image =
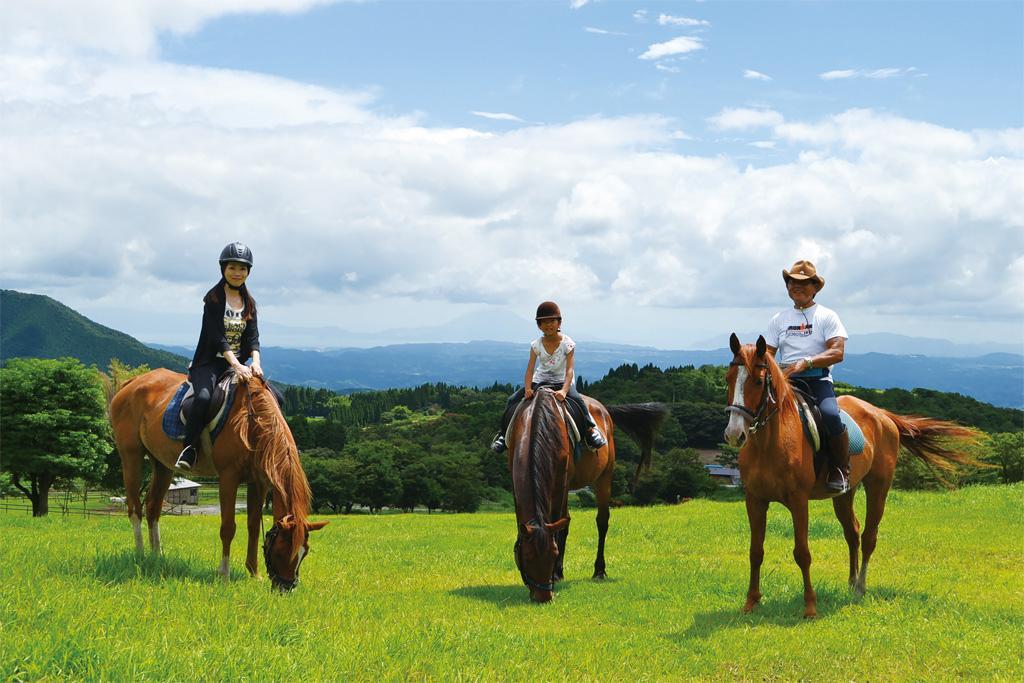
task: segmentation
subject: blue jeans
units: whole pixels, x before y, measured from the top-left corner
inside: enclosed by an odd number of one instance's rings
[[[823,378],[806,378],[791,376],[791,382],[804,389],[814,397],[817,402],[827,434],[834,437],[845,431],[845,426],[840,418],[838,406],[834,391],[833,383]]]

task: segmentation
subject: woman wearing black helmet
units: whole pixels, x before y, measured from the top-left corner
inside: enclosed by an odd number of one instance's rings
[[[253,377],[262,377],[256,303],[248,292],[245,282],[253,265],[252,251],[239,241],[225,246],[219,258],[222,279],[205,294],[201,333],[192,362],[189,367],[189,379],[194,388],[194,399],[187,418],[185,445],[176,463],[177,468],[188,470],[194,466],[197,456],[196,448],[217,379],[231,367],[243,382]],[[251,358],[251,366],[244,365]]]

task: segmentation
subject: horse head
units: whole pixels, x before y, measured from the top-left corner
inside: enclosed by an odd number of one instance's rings
[[[730,348],[734,355],[726,376],[728,390],[726,411],[730,416],[724,435],[726,442],[733,446],[741,445],[767,421],[777,404],[774,394],[772,368],[775,364],[767,350],[767,344],[763,336],[758,337],[756,344],[742,345],[734,332],[730,338]]]
[[[277,521],[265,535],[263,548],[266,570],[274,588],[282,592],[290,591],[296,587],[299,581],[299,569],[303,560],[309,552],[308,538],[310,532],[323,528],[329,522],[325,521],[316,522],[298,521],[290,514]]]
[[[535,518],[520,526],[518,536],[514,546],[515,561],[523,582],[530,591],[530,596],[533,601],[541,603],[552,600],[554,584],[552,579],[559,552],[555,537],[555,533],[566,527],[570,520],[566,517],[552,523],[540,523]]]

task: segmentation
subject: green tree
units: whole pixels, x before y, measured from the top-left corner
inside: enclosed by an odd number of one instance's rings
[[[352,449],[351,455],[356,462],[356,485],[355,496],[356,502],[365,505],[373,512],[378,512],[384,507],[396,504],[402,492],[402,482],[398,471],[394,465],[393,450],[387,442],[379,441],[367,441],[356,444]]]
[[[313,508],[317,513],[325,506],[336,512],[350,513],[355,500],[357,463],[352,457],[328,449],[311,449],[301,453],[303,466],[313,495]]]
[[[111,437],[103,389],[97,371],[72,358],[53,359],[10,359],[0,371],[0,428],[3,438],[0,460],[3,469],[11,473],[12,484],[30,499],[34,517],[47,515],[49,490],[56,480],[79,477],[90,482],[97,482],[104,474],[106,458],[111,449]]]
[[[150,372],[150,367],[145,364],[134,367],[122,362],[116,358],[112,358],[108,366],[108,372],[97,371],[106,399],[106,403],[108,407],[114,395],[129,379]],[[120,456],[115,447],[111,448],[106,455],[105,461],[106,469],[101,479],[98,483],[101,488],[108,491],[123,493],[124,484]],[[143,481],[149,481],[151,474],[151,464],[146,458],[143,462]]]

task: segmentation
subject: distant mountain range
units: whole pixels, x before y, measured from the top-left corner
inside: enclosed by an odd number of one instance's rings
[[[179,355],[150,347],[123,333],[96,323],[50,297],[0,289],[0,363],[12,357],[31,357],[52,358],[70,356],[105,370],[113,357],[134,366],[146,364],[151,367],[184,368],[188,361]]]
[[[374,347],[313,350],[263,346],[262,353],[269,377],[285,383],[328,388],[340,392],[414,386],[429,382],[483,386],[495,383],[522,383],[529,345],[506,342],[476,341],[472,342],[397,344]],[[133,365],[145,363],[184,372],[193,348],[157,345],[148,347],[129,336],[93,322],[49,297],[0,290],[0,360],[18,356],[51,357],[70,355],[105,368],[112,356]],[[998,406],[1024,408],[1024,355],[1017,353],[992,353],[971,357],[941,357],[866,353],[848,355],[835,374],[838,380],[865,388],[924,388],[961,393]],[[727,363],[732,358],[728,350],[670,350],[582,341],[576,368],[580,376],[595,381],[622,363],[652,364],[662,367]]]

